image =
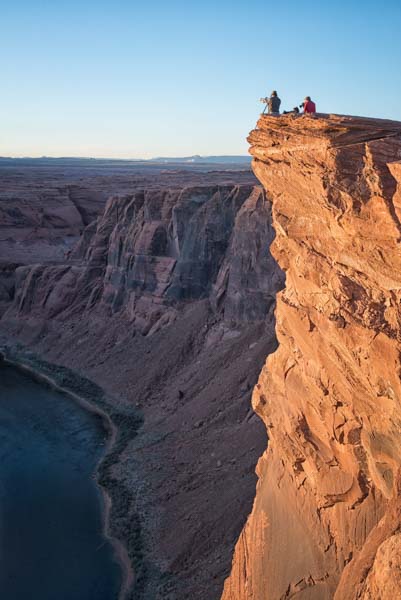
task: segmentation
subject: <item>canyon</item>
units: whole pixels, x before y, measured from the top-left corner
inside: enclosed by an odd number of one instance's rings
[[[47,178],[44,185],[51,188],[48,216],[43,217],[43,197],[23,204],[4,193],[0,198],[1,257],[0,276],[1,304],[0,341],[5,355],[46,374],[102,406],[120,431],[116,446],[100,469],[99,480],[112,497],[111,533],[125,544],[134,569],[134,599],[265,600],[384,600],[401,597],[400,560],[401,532],[400,409],[401,189],[401,122],[327,114],[312,117],[261,116],[249,139],[254,174],[238,167],[194,172],[177,168],[141,173],[94,174],[90,183],[72,178],[68,192]],[[33,205],[34,220],[25,217]]]
[[[79,183],[79,190],[44,195],[27,183],[32,198],[24,204],[15,197],[13,208],[29,207],[35,217],[28,222],[17,210],[10,211],[9,191],[1,203],[7,240],[2,255],[4,289],[0,333],[2,349],[6,357],[56,381],[59,386],[85,397],[108,413],[120,432],[116,446],[100,467],[99,480],[112,499],[110,533],[126,545],[134,570],[133,598],[218,598],[229,571],[234,545],[250,511],[255,491],[255,464],[267,442],[264,428],[250,407],[251,392],[267,354],[275,348],[274,319],[275,292],[283,286],[283,275],[268,251],[274,235],[271,225],[271,205],[250,171],[229,169],[211,172],[170,171],[147,176],[146,187],[132,181],[132,172],[112,184],[113,175]],[[104,196],[113,184],[117,186],[106,202]],[[62,221],[52,216],[67,208]],[[18,249],[18,261],[13,260],[12,245]],[[80,221],[78,214],[95,213]],[[31,223],[40,220],[41,229]]]

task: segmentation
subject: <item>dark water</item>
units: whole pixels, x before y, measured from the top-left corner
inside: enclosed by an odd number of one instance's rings
[[[85,411],[67,397],[43,386],[13,368],[0,365],[0,600],[113,600],[118,597],[118,591],[121,581],[121,570],[114,558],[112,547],[102,536],[102,498],[91,476],[104,448],[106,434],[98,417]]]

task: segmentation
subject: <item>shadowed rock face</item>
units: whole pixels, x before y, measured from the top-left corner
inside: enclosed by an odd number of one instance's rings
[[[249,137],[254,171],[273,204],[273,225],[277,233],[271,251],[286,274],[286,289],[279,294],[276,314],[279,349],[268,358],[253,394],[253,406],[266,425],[270,442],[256,469],[259,479],[253,510],[237,544],[231,575],[225,583],[223,600],[276,600],[285,598],[347,600],[400,597],[399,561],[401,430],[400,344],[401,252],[401,123],[352,117],[324,116],[320,118],[262,117]]]
[[[181,303],[208,298],[216,310],[233,323],[263,321],[272,313],[276,290],[281,285],[281,275],[270,255],[269,247],[273,237],[270,222],[270,208],[261,189],[255,186],[203,186],[174,191],[141,191],[129,196],[113,197],[108,201],[103,215],[86,228],[78,244],[72,251],[68,262],[50,267],[45,265],[24,266],[17,269],[15,303],[7,316],[37,313],[40,317],[66,319],[82,310],[110,317],[116,315],[123,317],[138,331],[146,335],[175,320]]]
[[[283,275],[268,251],[273,237],[270,206],[261,187],[246,185],[202,185],[173,191],[164,189],[141,191],[109,199],[103,214],[85,230],[67,260],[53,265],[25,265],[16,270],[15,293],[0,324],[0,336],[10,344],[20,341],[42,358],[69,367],[93,380],[120,403],[134,405],[143,412],[144,424],[128,441],[120,460],[112,466],[112,476],[126,489],[124,518],[139,523],[141,559],[135,566],[137,582],[133,597],[137,600],[185,600],[189,597],[199,600],[219,598],[230,567],[234,545],[250,511],[255,491],[254,465],[266,444],[265,428],[250,408],[250,395],[267,354],[276,348],[273,319],[275,293],[283,284]]]

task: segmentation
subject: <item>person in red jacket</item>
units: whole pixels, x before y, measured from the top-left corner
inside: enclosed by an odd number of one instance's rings
[[[303,110],[304,114],[308,114],[314,116],[315,116],[316,112],[316,106],[314,102],[312,101],[310,96],[307,96],[304,101],[303,106]]]

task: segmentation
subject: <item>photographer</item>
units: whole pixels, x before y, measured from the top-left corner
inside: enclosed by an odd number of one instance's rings
[[[304,114],[308,114],[312,116],[315,116],[316,112],[316,104],[312,101],[310,96],[307,96],[304,101],[303,104],[300,104],[299,108],[303,108],[303,112]]]
[[[270,98],[265,98],[260,100],[267,104],[268,112],[269,115],[275,116],[279,116],[280,115],[279,108],[280,110],[281,101],[277,94],[277,91],[274,90],[271,94]]]

